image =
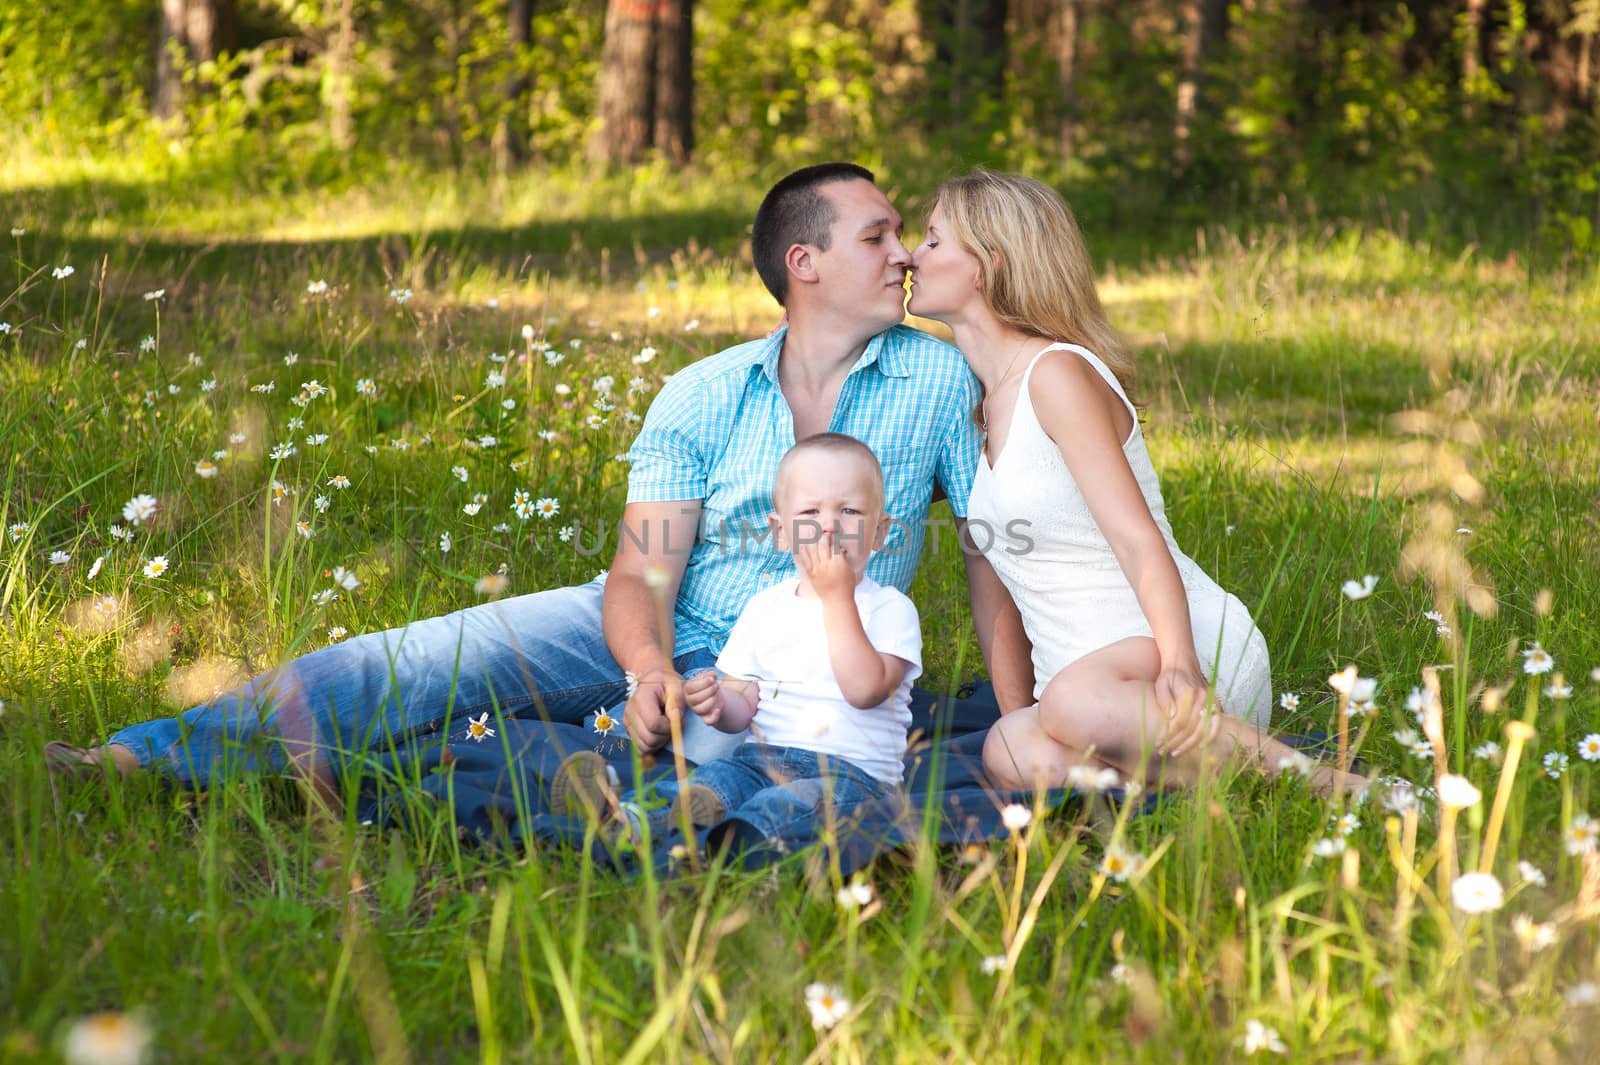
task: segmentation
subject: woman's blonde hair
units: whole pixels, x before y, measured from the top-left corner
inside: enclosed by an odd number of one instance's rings
[[[948,179],[940,185],[935,200],[956,240],[980,262],[982,291],[988,308],[1006,325],[1046,338],[1079,345],[1096,354],[1111,370],[1131,397],[1135,367],[1118,334],[1109,324],[1096,289],[1092,266],[1082,234],[1068,205],[1054,189],[1034,179],[1020,175],[991,172],[980,168],[968,175]]]

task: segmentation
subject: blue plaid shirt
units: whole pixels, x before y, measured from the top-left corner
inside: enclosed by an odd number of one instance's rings
[[[679,655],[706,647],[718,654],[746,601],[757,591],[794,573],[792,555],[775,549],[767,529],[775,470],[783,453],[795,443],[792,413],[778,385],[778,362],[786,330],[769,338],[745,343],[698,361],[671,377],[653,402],[630,453],[629,503],[698,500],[702,503],[701,536],[689,558],[676,605],[676,650]],[[980,399],[980,386],[955,348],[917,329],[898,325],[872,339],[842,385],[828,430],[852,435],[871,447],[883,467],[891,527],[884,546],[870,561],[866,572],[879,583],[907,593],[919,562],[927,530],[925,522],[936,479],[957,517],[963,517],[982,442],[971,415]]]

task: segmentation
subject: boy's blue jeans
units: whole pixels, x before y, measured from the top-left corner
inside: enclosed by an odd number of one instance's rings
[[[516,597],[350,639],[301,656],[179,716],[143,722],[117,731],[107,741],[130,748],[144,767],[158,767],[188,786],[207,787],[216,775],[232,770],[285,770],[291,758],[320,766],[390,750],[429,736],[454,740],[466,736],[468,719],[487,713],[489,728],[501,717],[526,717],[579,725],[601,708],[616,708],[625,700],[626,679],[605,645],[601,623],[602,580]],[[685,757],[696,762],[713,760],[743,741],[742,735],[727,736],[685,715]],[[703,649],[676,656],[675,667],[686,678],[714,667],[715,655]]]
[[[830,818],[846,819],[862,804],[898,790],[845,759],[804,749],[745,742],[729,755],[700,765],[689,775],[688,783],[706,786],[717,795],[728,815],[751,823],[767,837],[782,837],[790,824],[799,821],[827,824]],[[673,828],[669,806],[680,790],[677,779],[668,776],[651,785],[660,801],[647,812],[654,837]],[[639,791],[624,796],[624,801],[639,801]]]

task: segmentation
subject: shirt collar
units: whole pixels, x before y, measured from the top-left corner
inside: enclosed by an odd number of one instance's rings
[[[851,374],[876,364],[881,374],[887,377],[910,377],[911,369],[896,335],[900,327],[891,327],[871,339],[860,357],[850,370]],[[788,328],[786,324],[763,342],[756,352],[753,365],[758,367],[774,386],[778,387],[778,363]]]

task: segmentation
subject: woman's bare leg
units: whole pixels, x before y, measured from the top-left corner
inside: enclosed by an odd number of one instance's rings
[[[1138,637],[1123,640],[1079,659],[1052,679],[1039,700],[1038,721],[1043,734],[1068,751],[1093,751],[1095,757],[1131,777],[1153,785],[1159,783],[1189,788],[1199,781],[1206,761],[1243,764],[1273,777],[1281,773],[1281,764],[1298,752],[1241,719],[1217,713],[1209,740],[1178,757],[1157,754],[1168,716],[1155,704],[1153,684],[1161,664],[1153,639]],[[1334,792],[1342,775],[1345,790],[1365,788],[1366,778],[1321,765],[1310,776],[1311,787],[1324,794]]]

